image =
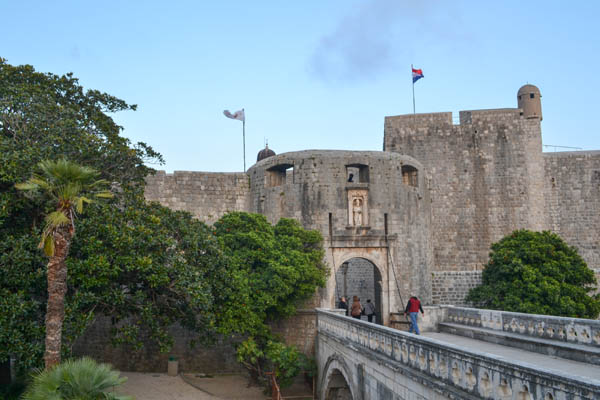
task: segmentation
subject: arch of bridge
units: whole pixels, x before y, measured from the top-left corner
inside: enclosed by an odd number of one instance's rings
[[[337,354],[335,354],[329,357],[322,371],[320,381],[323,384],[319,385],[321,393],[318,398],[322,399],[326,399],[328,389],[332,381],[336,377],[336,373],[339,373],[343,377],[352,397],[350,399],[357,399],[357,388],[350,372],[350,368],[343,357]]]

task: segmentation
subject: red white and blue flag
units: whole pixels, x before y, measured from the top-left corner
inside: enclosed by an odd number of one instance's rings
[[[418,80],[424,77],[423,73],[421,69],[416,69],[412,68],[412,74],[413,84]]]

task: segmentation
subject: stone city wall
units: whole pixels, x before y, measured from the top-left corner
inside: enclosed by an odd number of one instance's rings
[[[548,228],[560,235],[570,246],[575,246],[590,268],[598,270],[600,265],[600,151],[582,151],[578,152],[566,152],[544,153],[545,169],[545,205],[548,222]]]
[[[174,210],[182,210],[190,212],[201,221],[212,224],[228,211],[248,211],[249,180],[245,173],[224,173],[176,171],[170,175],[162,171],[157,171],[155,175],[147,176],[145,196],[148,201],[155,201]]]
[[[471,289],[482,284],[482,270],[475,271],[438,271],[432,272],[432,304],[437,305],[467,305],[465,299]]]
[[[178,326],[174,326],[169,330],[174,339],[173,349],[166,353],[161,353],[159,347],[149,339],[145,339],[143,348],[138,350],[129,345],[113,346],[110,341],[111,319],[107,317],[99,317],[73,345],[73,352],[75,356],[89,356],[100,362],[110,363],[117,369],[124,371],[147,372],[166,372],[169,357],[174,356],[179,362],[179,369],[184,372],[198,372],[207,373],[244,371],[244,367],[237,362],[233,342],[229,340],[221,341],[209,346],[199,344],[192,348],[190,344],[195,337],[190,331]]]
[[[490,245],[515,229],[524,228],[539,230],[544,228],[544,164],[542,158],[541,130],[539,120],[522,118],[519,109],[460,111],[460,125],[453,125],[451,113],[421,114],[385,117],[384,150],[409,155],[420,161],[428,172],[427,183],[431,191],[432,222],[434,257],[434,270],[441,271],[480,269],[487,262]]]

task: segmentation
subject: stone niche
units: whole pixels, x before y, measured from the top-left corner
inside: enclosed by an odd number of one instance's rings
[[[357,228],[360,227],[368,227],[369,223],[368,212],[368,189],[364,188],[347,188],[348,208],[348,226]]]

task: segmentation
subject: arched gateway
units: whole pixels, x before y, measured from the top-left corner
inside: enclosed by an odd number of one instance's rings
[[[348,306],[351,306],[352,299],[356,295],[360,300],[364,308],[369,300],[375,305],[376,318],[372,321],[379,324],[383,324],[382,305],[382,299],[383,286],[382,275],[378,267],[372,262],[365,258],[355,257],[343,263],[337,270],[335,275],[336,287],[335,291],[337,299],[344,297],[348,300]],[[368,319],[364,315],[361,319]]]

